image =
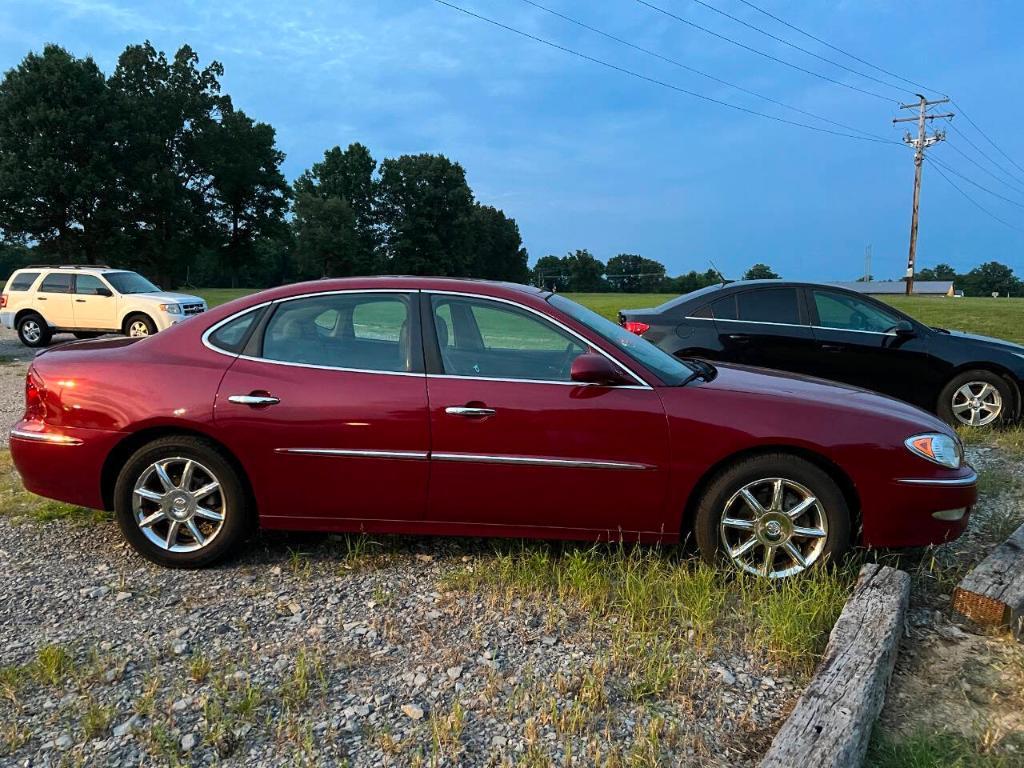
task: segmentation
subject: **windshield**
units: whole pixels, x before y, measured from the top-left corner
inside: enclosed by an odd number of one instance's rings
[[[556,293],[548,298],[549,303],[589,328],[601,337],[613,344],[631,358],[656,374],[662,381],[671,386],[677,385],[688,379],[693,372],[692,368],[654,345],[594,312]]]
[[[121,272],[113,272],[103,273],[106,280],[121,294],[134,294],[154,292],[159,292],[159,288],[142,276],[134,272],[123,271]]]

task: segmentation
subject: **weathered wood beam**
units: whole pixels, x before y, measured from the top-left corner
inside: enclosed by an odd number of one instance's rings
[[[1024,641],[1024,525],[1022,525],[963,579],[953,593],[953,608],[978,623],[987,626],[1009,626],[1018,639]]]
[[[904,571],[869,563],[863,566],[856,586],[832,631],[823,660],[790,716],[778,732],[760,766],[764,768],[852,768],[862,764],[869,742],[872,727],[884,703],[886,689],[895,665],[909,599],[910,577]]]

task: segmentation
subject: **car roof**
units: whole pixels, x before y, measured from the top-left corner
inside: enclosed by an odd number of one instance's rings
[[[860,296],[865,295],[843,286],[823,282],[774,279],[754,279],[750,280],[741,280],[709,286],[684,294],[657,307],[658,312],[695,303],[701,302],[714,294],[727,295],[751,288],[785,287],[796,288],[825,288],[833,291]]]
[[[15,270],[12,274],[23,272],[35,272],[50,271],[64,273],[74,273],[79,272],[100,274],[130,271],[125,269],[112,268],[107,266],[87,265],[29,265]]]
[[[270,289],[257,294],[263,301],[317,292],[349,290],[422,290],[426,291],[465,292],[502,298],[521,300],[525,298],[543,299],[549,292],[536,287],[516,283],[453,277],[432,277],[400,275],[339,278],[330,278],[291,284]]]

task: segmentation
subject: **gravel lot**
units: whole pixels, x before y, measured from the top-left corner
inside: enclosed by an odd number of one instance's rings
[[[170,571],[146,563],[126,547],[110,517],[80,514],[45,522],[10,517],[0,508],[0,751],[0,765],[241,765],[648,766],[753,766],[800,692],[803,680],[743,651],[741,641],[688,646],[694,631],[680,624],[676,639],[686,641],[664,660],[675,682],[644,693],[648,677],[660,675],[653,646],[624,646],[617,618],[597,620],[573,599],[531,598],[455,587],[458,575],[495,565],[494,541],[265,535],[257,538],[237,558],[216,569],[199,572]],[[976,635],[948,612],[949,572],[930,567],[930,554],[910,559],[915,576],[914,607],[883,725],[893,735],[957,725],[974,737],[979,720],[992,725],[992,741],[1024,750],[1018,731],[1023,727],[1024,654],[1000,637]],[[32,355],[8,332],[0,330],[0,366],[0,415],[3,431],[21,414],[23,372]],[[936,552],[937,561],[975,562],[991,545],[986,519],[1020,513],[1020,497],[998,496],[987,501],[969,536]],[[1020,476],[1020,464],[974,448],[972,461]]]

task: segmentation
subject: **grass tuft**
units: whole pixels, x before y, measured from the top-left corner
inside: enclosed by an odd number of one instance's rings
[[[1011,763],[1008,758],[983,752],[967,738],[949,732],[920,730],[905,738],[877,735],[873,738],[865,765],[871,768],[1007,768],[1020,763]]]

